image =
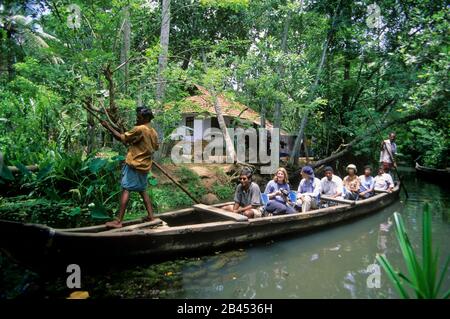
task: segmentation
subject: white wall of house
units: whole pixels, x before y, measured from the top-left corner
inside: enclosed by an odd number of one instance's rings
[[[200,149],[202,149],[201,144],[205,145],[200,141],[204,140],[206,130],[212,127],[212,118],[210,117],[199,116],[195,114],[192,113],[188,114],[182,114],[182,118],[180,126],[188,126],[187,118],[193,118],[193,122],[190,124],[194,126],[192,131],[185,131],[184,138],[181,139],[185,141],[183,144],[183,156],[187,156],[190,161],[191,159],[189,154],[193,154],[194,146],[197,147],[200,145]],[[294,144],[295,136],[283,135],[279,139],[287,144],[282,148],[280,144],[280,153],[291,154]],[[228,128],[234,119],[225,115],[224,120]],[[210,157],[209,160],[215,160],[211,158],[213,157],[217,157],[217,162],[221,162],[223,156],[218,155]],[[310,150],[310,156],[313,155]],[[200,157],[200,161],[202,160]]]
[[[187,118],[194,117],[194,127],[194,131],[189,133],[191,134],[190,135],[186,135],[184,139],[185,141],[190,142],[194,142],[199,140],[203,140],[203,138],[204,134],[207,129],[211,128],[211,118],[209,117],[204,117],[198,118],[194,116],[196,115],[190,114],[183,114],[182,119],[182,125],[187,126]],[[226,119],[226,123],[227,125],[231,122],[230,121]]]
[[[205,120],[195,118],[194,120],[194,124],[193,141],[203,140],[204,124]]]
[[[193,142],[197,140],[202,139],[204,123],[203,124],[204,120],[202,119],[195,118],[195,114],[183,114],[182,117],[181,125],[186,126],[188,126],[187,119],[192,117],[194,118],[193,125],[193,131],[189,131],[185,133],[187,133],[184,137],[184,141],[191,142]]]
[[[187,118],[194,117],[193,125],[194,127],[193,132],[190,130],[189,135],[185,135],[184,140],[187,142],[184,147],[186,153],[190,153],[193,146],[191,143],[198,141],[203,140],[204,134],[207,129],[211,128],[211,117],[201,117],[197,118],[194,114],[183,114],[182,117],[181,125],[186,126],[188,124],[186,120]],[[293,147],[295,137],[289,136],[280,136],[280,141],[284,141],[286,144],[285,148],[279,150],[289,154]],[[225,116],[224,119],[228,128],[233,120],[231,117]]]

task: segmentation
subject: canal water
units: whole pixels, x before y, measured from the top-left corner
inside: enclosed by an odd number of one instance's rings
[[[398,298],[396,291],[382,268],[379,278],[379,288],[376,284],[376,253],[384,253],[392,264],[405,271],[405,266],[395,234],[393,214],[397,212],[402,215],[411,241],[417,251],[421,253],[421,233],[423,205],[429,203],[432,211],[433,241],[435,250],[439,246],[440,254],[440,270],[444,265],[444,261],[450,254],[450,194],[449,189],[417,179],[413,171],[404,171],[404,181],[409,194],[408,200],[402,192],[400,201],[379,212],[355,221],[314,232],[266,242],[228,252],[220,252],[199,258],[182,259],[154,265],[143,265],[124,271],[107,271],[103,274],[83,279],[83,290],[87,290],[92,298],[146,298],[150,297],[165,298],[363,298]],[[9,283],[10,287],[29,296],[66,298],[70,292],[64,287],[65,277],[59,282],[42,282],[36,274],[18,275],[11,270],[12,276],[18,277],[17,283]],[[450,269],[444,281],[443,291],[450,289]],[[13,296],[9,292],[2,291],[4,297]]]
[[[209,258],[200,271],[194,267],[188,267],[183,270],[183,291],[179,297],[196,298],[399,298],[383,269],[381,270],[379,289],[375,283],[376,278],[370,275],[376,273],[375,258],[377,253],[384,253],[390,262],[404,270],[405,266],[395,234],[395,228],[393,215],[395,211],[402,215],[411,241],[417,251],[421,252],[422,210],[424,203],[430,203],[432,210],[433,242],[441,253],[440,268],[444,266],[445,258],[450,255],[450,194],[448,189],[418,180],[412,172],[402,172],[409,195],[407,200],[402,192],[401,200],[377,213],[350,223],[301,236],[257,246],[227,257],[214,256]],[[448,270],[444,286],[446,292],[450,287],[450,270]]]

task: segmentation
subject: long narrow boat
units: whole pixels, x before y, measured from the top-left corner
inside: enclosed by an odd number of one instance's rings
[[[423,179],[428,180],[428,181],[448,186],[448,180],[450,177],[450,170],[449,168],[445,169],[439,169],[422,166],[420,165],[416,162],[415,168],[416,170],[416,175]]]
[[[228,247],[289,234],[306,232],[360,217],[378,211],[394,202],[399,197],[399,184],[391,192],[379,193],[368,199],[356,201],[340,200],[337,205],[319,209],[304,213],[249,219],[245,216],[227,212],[220,208],[228,203],[210,206],[199,204],[189,208],[160,214],[156,220],[149,222],[129,221],[120,229],[107,229],[104,225],[90,227],[67,229],[55,229],[44,225],[20,223],[0,220],[0,248],[15,260],[30,268],[40,271],[64,267],[64,272],[68,264],[77,264],[84,267],[112,265],[148,260],[182,256],[226,249]]]

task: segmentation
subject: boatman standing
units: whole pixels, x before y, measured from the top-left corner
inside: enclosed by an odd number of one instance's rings
[[[159,148],[157,131],[149,124],[154,117],[152,111],[145,107],[138,107],[136,110],[137,122],[135,127],[131,130],[122,134],[118,132],[105,121],[102,121],[101,124],[112,133],[115,138],[128,146],[128,150],[125,163],[122,169],[121,181],[122,191],[120,202],[120,207],[119,214],[116,220],[106,223],[107,227],[122,228],[122,223],[131,191],[139,192],[142,198],[148,214],[147,220],[153,220],[153,211],[150,199],[146,191],[147,185],[147,177],[148,173],[151,169],[152,163],[152,155]]]
[[[396,134],[393,132],[391,132],[388,139],[384,140],[381,144],[380,160],[381,167],[382,165],[385,172],[385,173],[389,173],[390,169],[393,167],[397,168],[397,165],[395,161],[395,156],[397,152],[397,146],[395,142],[396,138]]]

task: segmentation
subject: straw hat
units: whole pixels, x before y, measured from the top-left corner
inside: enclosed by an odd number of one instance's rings
[[[356,174],[357,170],[357,167],[353,164],[349,164],[346,168],[347,172],[349,169],[353,169],[355,172]]]

